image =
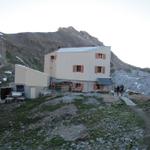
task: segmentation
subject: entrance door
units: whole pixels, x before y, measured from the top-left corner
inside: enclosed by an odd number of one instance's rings
[[[36,98],[36,89],[32,87],[31,90],[31,94],[30,92],[31,96],[30,98],[32,99]]]
[[[11,88],[1,88],[0,91],[1,98],[2,100],[6,98],[8,94],[9,95],[10,95],[12,90]]]

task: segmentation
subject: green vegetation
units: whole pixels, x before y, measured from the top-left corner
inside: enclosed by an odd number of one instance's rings
[[[30,116],[30,111],[37,107],[44,102],[47,101],[47,97],[43,97],[33,100],[28,99],[23,103],[19,103],[20,107],[14,108],[13,109],[12,111],[12,108],[10,108],[9,107],[9,105],[1,105],[0,109],[5,111],[2,111],[1,110],[0,118],[1,122],[0,120],[0,131],[2,131],[6,129],[9,129],[10,125],[9,126],[9,122],[13,122],[13,126],[16,128],[19,128],[19,124],[22,123],[26,125],[30,124],[31,123],[37,122],[40,118],[41,117],[37,117],[33,119],[31,119],[27,116]],[[3,108],[6,107],[8,108],[7,110],[6,110]],[[12,107],[13,107],[13,104],[12,105],[10,104],[10,107]]]
[[[88,96],[80,95],[79,94],[80,98],[76,98],[74,101],[75,106],[79,109],[80,112],[86,111],[91,109],[92,108],[97,108],[99,105],[91,104],[87,104],[83,102],[85,102],[89,99],[87,98],[95,98],[99,103],[100,101],[100,105],[106,105],[105,104],[103,101],[103,98],[101,97],[91,96],[93,97]]]
[[[12,147],[11,146],[11,150],[16,150],[19,146],[21,150],[21,146],[24,145],[25,145],[26,149],[31,149],[29,148],[36,149],[40,142],[41,144],[45,141],[42,140],[46,138],[41,134],[38,134],[40,130],[40,129],[33,130],[29,130],[25,131],[23,129],[19,131],[19,130],[11,128],[9,132],[11,132],[11,135],[6,137],[5,134],[7,133],[2,134],[0,137],[1,137],[0,140],[1,145],[4,145],[6,143],[11,143]]]
[[[121,129],[128,129],[123,132],[127,132],[130,131],[130,127],[141,126],[142,128],[144,123],[142,119],[141,119],[134,113],[122,102],[114,104],[110,107],[106,107],[99,109],[94,110],[96,111],[87,114],[87,112],[83,112],[81,113],[77,116],[73,118],[72,118],[71,122],[76,124],[81,123],[85,124],[89,129],[90,139],[94,139],[98,137],[103,137],[107,138],[110,133],[113,135],[123,130],[119,130]],[[117,123],[117,125],[119,124],[118,128],[112,128],[108,126],[103,126],[106,122],[106,124],[113,124]],[[96,126],[95,128],[93,127]]]
[[[36,69],[42,71],[42,67],[43,69],[42,65],[39,60],[33,57],[33,59],[29,61],[31,61],[31,64],[35,65],[33,66],[35,70]]]
[[[65,104],[61,103],[62,104],[50,105],[44,105],[40,108],[40,112],[47,111],[53,111],[62,107],[63,106],[65,106]]]
[[[5,110],[3,111],[1,111],[0,118],[0,145],[3,144],[5,144],[7,142],[11,142],[13,146],[12,149],[13,150],[18,149],[16,148],[20,145],[25,145],[30,148],[31,148],[31,144],[33,149],[36,149],[38,145],[43,143],[45,138],[43,134],[39,134],[41,130],[40,128],[29,130],[30,129],[26,130],[26,127],[27,129],[28,125],[33,124],[37,122],[42,118],[38,117],[32,118],[27,117],[30,116],[33,109],[37,107],[44,102],[46,102],[48,97],[43,97],[33,100],[29,100],[29,99],[24,103],[22,103],[18,104],[22,106],[15,108],[10,108],[9,109],[9,104],[12,107],[13,107],[13,103],[12,106],[9,103],[7,106],[8,106],[8,110],[6,110],[3,108],[7,105],[2,105],[0,106],[1,110]],[[58,108],[58,106],[53,106],[55,107],[50,106],[47,110],[51,111]],[[9,137],[5,138],[4,137],[7,131],[10,132],[11,135]]]
[[[90,109],[96,106],[89,104],[84,104],[82,99],[75,99],[75,102],[74,103],[79,110],[82,111]]]
[[[55,137],[50,140],[51,141],[46,142],[46,144],[49,148],[49,146],[52,147],[57,147],[62,145],[66,142],[62,137],[58,136]]]
[[[16,56],[12,55],[13,54],[8,51],[6,51],[6,57],[8,62],[14,64],[19,64],[17,63],[22,64],[24,63],[20,62],[17,58],[16,60]]]
[[[16,109],[17,113],[26,112],[28,112],[34,108],[35,108],[41,104],[47,101],[52,100],[56,98],[62,97],[62,95],[57,95],[59,96],[51,97],[47,96],[43,97],[40,97],[36,99],[32,99],[34,100],[27,99],[25,103],[18,108]]]
[[[8,51],[6,51],[6,58],[9,60],[7,61],[11,61],[12,60],[12,56],[10,52]]]
[[[150,100],[145,101],[141,100],[134,100],[135,103],[138,104],[139,107],[142,108],[146,108],[144,109],[148,108],[147,109],[149,108],[150,110]]]

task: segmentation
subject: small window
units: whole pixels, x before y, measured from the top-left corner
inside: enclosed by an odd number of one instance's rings
[[[81,83],[75,83],[74,85],[74,89],[78,91],[78,90],[81,91],[83,90],[83,84]]]
[[[74,65],[73,68],[73,72],[84,72],[84,66],[82,65]]]
[[[95,69],[95,73],[105,73],[105,67],[103,66],[96,66]]]
[[[55,59],[55,56],[52,55],[51,58],[51,60]]]
[[[76,83],[75,86],[75,88],[79,88],[83,85],[80,83]]]
[[[104,86],[99,84],[94,84],[94,90],[103,90],[104,88]]]
[[[96,53],[95,55],[96,59],[106,59],[106,55],[102,53]]]
[[[51,54],[50,58],[52,61],[56,59],[56,56],[52,55]]]

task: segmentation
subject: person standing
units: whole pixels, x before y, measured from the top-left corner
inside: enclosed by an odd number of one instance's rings
[[[124,92],[124,85],[121,85],[119,89],[120,91],[120,95],[122,96]]]
[[[118,96],[119,96],[120,88],[118,85],[116,89],[117,95]]]

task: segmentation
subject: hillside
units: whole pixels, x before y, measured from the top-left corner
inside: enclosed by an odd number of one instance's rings
[[[43,70],[43,55],[52,51],[56,50],[61,47],[78,47],[103,45],[103,43],[101,42],[96,38],[88,34],[87,32],[83,31],[79,31],[75,30],[72,26],[67,28],[59,28],[58,31],[54,32],[42,33],[28,33],[8,34],[1,34],[0,37],[0,43],[2,46],[0,49],[1,55],[2,53],[1,61],[2,63],[7,62],[12,64],[19,63],[27,65],[30,67],[37,69]],[[129,67],[129,66],[124,63],[120,60],[113,54],[112,55],[112,61],[111,59],[112,68],[116,69],[125,68],[125,69]]]

